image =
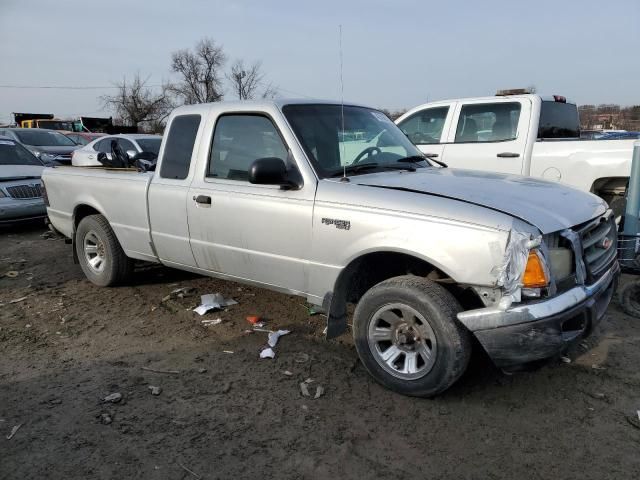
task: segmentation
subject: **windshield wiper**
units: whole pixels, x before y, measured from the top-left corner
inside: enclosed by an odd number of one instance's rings
[[[404,165],[380,164],[371,162],[369,163],[364,163],[353,165],[348,165],[344,169],[335,172],[330,176],[333,177],[341,176],[345,173],[357,173],[361,171],[369,170],[378,168],[383,169],[399,170],[414,171],[416,170],[414,166]]]
[[[431,157],[427,158],[428,157],[417,155],[413,155],[415,156],[410,156],[399,159],[398,162],[413,163],[419,163],[424,161],[427,162],[431,161],[439,165],[443,168],[447,168],[449,166],[443,162]]]

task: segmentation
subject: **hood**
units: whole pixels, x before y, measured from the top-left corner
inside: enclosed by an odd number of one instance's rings
[[[0,181],[6,181],[10,179],[15,179],[28,177],[35,178],[40,178],[43,170],[46,167],[35,165],[0,165]]]
[[[74,146],[35,146],[25,145],[29,150],[34,151],[38,151],[44,153],[48,153],[60,155],[68,155],[73,151],[78,149],[79,147],[78,145]]]
[[[351,177],[352,182],[360,185],[401,190],[449,198],[481,206],[508,214],[535,226],[544,234],[555,232],[580,224],[605,213],[607,208],[603,200],[592,194],[559,184],[527,177],[475,171],[445,168],[426,168],[411,172],[389,172],[360,175]]]

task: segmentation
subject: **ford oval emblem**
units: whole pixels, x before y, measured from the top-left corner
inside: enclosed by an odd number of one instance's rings
[[[606,237],[597,245],[602,249],[606,250],[610,248],[611,247],[613,242],[610,238]]]

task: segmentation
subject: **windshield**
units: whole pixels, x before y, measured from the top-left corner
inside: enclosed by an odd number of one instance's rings
[[[158,156],[161,143],[161,138],[140,138],[135,140],[144,152],[151,152]]]
[[[43,163],[32,154],[25,148],[23,146],[12,141],[0,139],[0,165],[30,165],[43,166]]]
[[[54,131],[46,131],[31,129],[24,129],[24,131],[20,131],[14,130],[14,132],[20,141],[21,143],[32,146],[75,146],[75,143],[64,135]]]
[[[317,104],[313,105],[285,105],[283,112],[319,175],[323,177],[333,176],[342,172],[344,167],[374,164],[382,168],[386,166],[400,166],[402,160],[417,157],[418,161],[423,160],[423,155],[391,120],[381,112],[363,107]],[[344,122],[342,115],[344,110]]]

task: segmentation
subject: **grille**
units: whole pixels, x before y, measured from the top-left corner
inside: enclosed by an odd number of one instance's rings
[[[584,262],[586,267],[588,280],[593,281],[597,280],[601,275],[607,271],[616,258],[617,236],[617,228],[613,216],[604,216],[587,224],[578,231],[582,241]]]
[[[28,185],[24,185],[12,186],[6,188],[8,193],[12,198],[21,199],[27,199],[38,198],[42,197],[41,187],[40,184],[32,184]]]

